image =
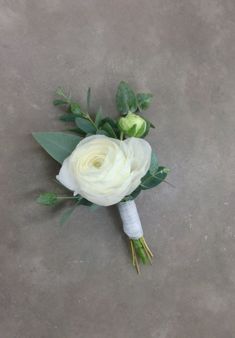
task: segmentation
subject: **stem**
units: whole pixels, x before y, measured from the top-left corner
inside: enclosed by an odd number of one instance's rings
[[[88,118],[87,116],[88,119],[96,129],[97,131],[97,127],[92,119],[88,113]]]
[[[132,259],[132,263],[135,268],[136,268],[138,274],[140,271],[138,260],[138,256],[142,261],[145,265],[148,261],[151,265],[152,264],[152,260],[153,254],[149,248],[144,238],[145,237],[142,237],[138,239],[130,239],[130,243]]]
[[[120,136],[120,140],[123,140],[124,134],[121,130]]]
[[[74,196],[75,197],[71,196],[57,196],[57,199],[78,199],[78,198]]]

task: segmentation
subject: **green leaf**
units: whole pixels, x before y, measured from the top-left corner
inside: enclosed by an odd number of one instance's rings
[[[139,93],[135,96],[137,97],[137,102],[139,110],[144,110],[148,109],[151,103],[153,96],[151,93]]]
[[[117,121],[116,121],[113,119],[109,117],[106,117],[102,119],[102,123],[103,125],[106,121],[107,122],[111,125],[113,129],[117,129],[118,128],[117,125]]]
[[[52,157],[58,162],[62,164],[65,158],[67,158],[75,148],[78,143],[79,143],[81,139],[79,136],[65,133],[61,132],[34,132],[32,134],[35,139],[44,149]]]
[[[70,107],[71,112],[76,115],[80,115],[81,113],[81,109],[79,104],[75,102],[71,102]]]
[[[83,197],[82,197],[80,201],[79,202],[80,205],[88,206],[92,206],[93,204],[93,203],[89,201]]]
[[[155,174],[157,173],[158,169],[158,162],[156,154],[152,151],[151,157],[151,161],[149,170],[150,174],[156,175]]]
[[[56,91],[56,94],[59,96],[63,97],[66,102],[68,103],[70,102],[71,96],[70,94],[68,95],[65,93],[63,88],[62,87],[58,87]]]
[[[99,129],[98,129],[96,133],[98,135],[104,135],[108,137],[109,137],[109,133],[103,130]]]
[[[108,133],[109,136],[113,138],[117,138],[117,136],[114,130],[111,125],[107,122],[104,122],[106,123],[102,126],[102,130],[103,130],[107,133]]]
[[[70,113],[66,113],[68,114],[64,114],[59,117],[60,120],[66,122],[74,122],[77,117],[77,115]]]
[[[132,193],[124,197],[125,198],[121,201],[124,202],[128,201],[133,200],[140,194],[141,190],[141,186],[138,186]]]
[[[128,84],[126,82],[122,81],[121,81],[118,87],[116,95],[116,101],[117,109],[120,113],[125,114],[126,114],[129,112],[135,112],[137,109],[137,102],[135,94]]]
[[[169,169],[165,167],[158,167],[158,169],[156,173],[155,174],[151,174],[149,170],[146,175],[141,179],[141,189],[144,190],[149,189],[155,187],[165,180],[166,177],[169,172]]]
[[[53,102],[53,103],[55,106],[68,104],[67,100],[57,99],[56,98]]]
[[[88,88],[87,95],[87,112],[91,111],[90,110],[90,104],[91,92],[91,88]]]
[[[75,122],[76,124],[80,129],[86,133],[95,134],[97,129],[96,130],[96,126],[90,121],[86,119],[79,117],[75,119]]]
[[[57,195],[57,194],[50,192],[46,192],[48,193],[39,194],[41,195],[37,198],[37,202],[44,205],[49,206],[53,206],[58,202]]]
[[[102,111],[101,106],[96,114],[95,120],[95,124],[97,128],[100,126],[103,116],[102,115]]]

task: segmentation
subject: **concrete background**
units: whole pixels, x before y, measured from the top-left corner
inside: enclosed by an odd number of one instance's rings
[[[0,8],[0,94],[1,110],[0,133],[1,154],[0,181],[1,185],[0,268],[1,287],[0,338],[231,338],[235,338],[235,178],[234,174],[235,160],[234,134],[235,128],[235,20],[235,0],[124,0],[66,0],[8,0],[2,0]],[[156,255],[153,266],[142,267],[142,275],[137,276],[131,265],[128,244],[121,230],[121,224],[115,208],[102,208],[95,213],[83,207],[78,208],[68,224],[60,226],[59,219],[63,209],[51,210],[36,204],[35,199],[39,192],[61,189],[52,181],[60,167],[40,149],[31,136],[31,131],[60,131],[65,127],[58,119],[60,111],[52,106],[55,88],[60,85],[72,90],[74,96],[84,104],[87,87],[92,86],[92,110],[101,105],[107,115],[116,116],[114,96],[118,84],[121,79],[128,81],[135,89],[152,91],[156,95],[152,107],[146,114],[157,126],[148,139],[157,151],[160,163],[173,169],[169,178],[176,188],[164,184],[139,196],[137,202],[147,240]]]

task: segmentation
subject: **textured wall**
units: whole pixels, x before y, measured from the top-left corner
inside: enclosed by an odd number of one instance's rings
[[[235,230],[234,226],[235,182],[234,170],[235,164],[234,136],[235,126],[235,43],[235,0],[115,0],[17,0],[3,1],[0,6],[0,99],[1,104],[0,141],[1,162],[0,166],[1,200],[0,252],[1,256],[0,338],[235,338]],[[35,198],[40,191],[58,189],[52,180],[59,168],[39,147],[30,136],[31,131],[60,130],[64,127],[58,119],[59,111],[51,105],[55,88],[59,85],[71,88],[74,96],[84,103],[87,86],[91,86],[93,94],[92,108],[102,105],[106,114],[116,115],[114,97],[116,87],[121,79],[129,81],[138,90],[149,90],[155,94],[154,104],[146,114],[158,127],[148,138],[157,151],[161,163],[173,169],[169,178],[176,188],[164,184],[139,196],[137,202],[147,240],[156,254],[153,266],[143,267],[141,276],[137,276],[131,265],[128,244],[121,230],[121,224],[115,208],[102,208],[95,213],[83,207],[79,208],[67,225],[59,226],[60,208],[56,212],[35,204]]]

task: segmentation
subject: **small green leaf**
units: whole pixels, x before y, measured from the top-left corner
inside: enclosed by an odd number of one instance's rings
[[[111,125],[107,122],[104,122],[106,123],[102,126],[102,130],[103,130],[108,133],[109,136],[113,138],[117,138],[117,136],[114,130]]]
[[[77,117],[77,115],[70,113],[66,113],[68,114],[64,114],[59,117],[60,120],[66,122],[74,122]]]
[[[71,98],[71,95],[70,94],[68,95],[65,93],[63,88],[62,87],[58,87],[56,91],[56,94],[59,96],[63,97],[67,103],[69,103]]]
[[[90,206],[92,206],[94,204],[83,197],[81,197],[81,199],[79,201],[79,205]]]
[[[149,170],[146,175],[141,179],[141,189],[144,190],[149,189],[155,187],[165,180],[166,177],[169,172],[169,169],[165,167],[158,167],[158,169],[156,173],[155,174],[151,174]]]
[[[95,124],[97,128],[100,126],[103,116],[102,115],[102,111],[101,106],[96,114],[95,120]]]
[[[156,154],[152,151],[151,157],[151,161],[149,170],[150,174],[156,175],[155,174],[157,173],[158,169],[158,162]]]
[[[125,198],[121,201],[124,202],[128,201],[133,200],[140,194],[141,190],[141,186],[138,186],[132,193],[124,197]]]
[[[104,130],[98,129],[96,133],[98,135],[104,135],[108,137],[109,137],[109,133]]]
[[[117,109],[120,113],[125,114],[126,114],[129,112],[135,112],[137,109],[137,102],[135,94],[128,84],[126,82],[122,81],[121,81],[118,87],[116,95],[116,101]]]
[[[90,210],[93,212],[97,210],[97,209],[101,207],[102,206],[100,206],[96,204],[92,204],[90,207]]]
[[[81,109],[79,104],[75,102],[71,102],[70,107],[71,112],[76,115],[80,115],[81,113]]]
[[[95,125],[90,121],[84,118],[79,117],[75,119],[75,122],[78,127],[83,131],[86,133],[95,134],[97,129]]]
[[[144,110],[148,109],[151,103],[153,96],[151,93],[139,93],[135,96],[137,97],[137,102],[139,110]]]
[[[57,194],[50,192],[46,192],[48,193],[39,194],[41,195],[37,198],[37,202],[44,205],[48,206],[52,206],[56,204],[58,202],[57,195]]]
[[[57,99],[56,98],[53,102],[54,105],[56,106],[68,104],[67,100]]]
[[[61,132],[34,132],[32,134],[35,139],[44,149],[52,157],[58,162],[62,164],[64,160],[68,157],[75,148],[78,143],[79,143],[81,139],[78,135],[69,134]]]

